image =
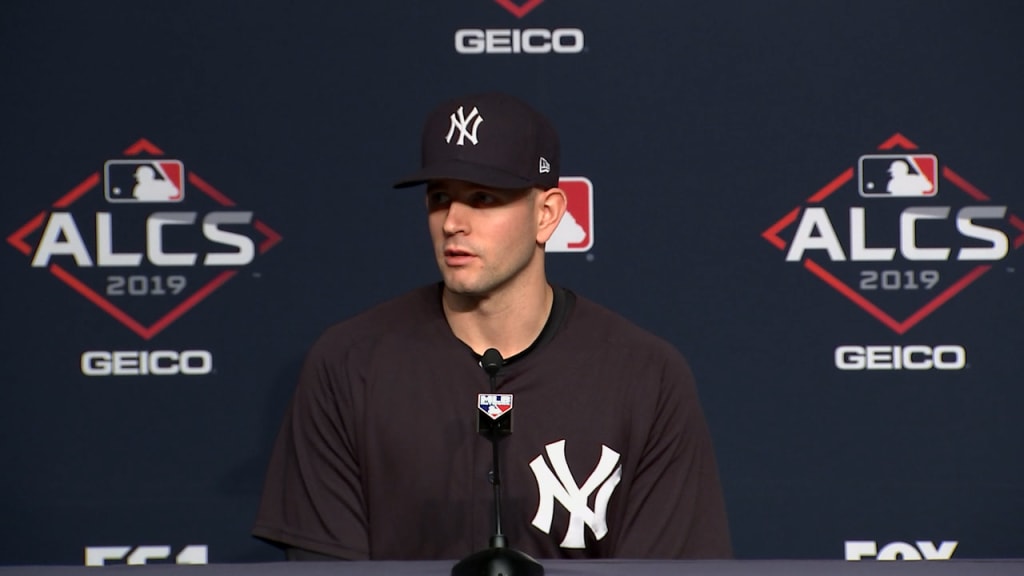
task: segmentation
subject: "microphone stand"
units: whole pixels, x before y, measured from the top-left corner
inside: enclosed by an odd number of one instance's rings
[[[544,576],[543,566],[525,553],[509,548],[501,527],[501,505],[499,455],[499,441],[512,432],[512,415],[511,408],[496,419],[478,410],[478,432],[491,441],[493,462],[489,480],[493,486],[495,532],[489,541],[489,548],[474,553],[458,562],[452,569],[451,576]],[[483,354],[481,365],[489,376],[491,394],[496,392],[496,376],[503,363],[502,357],[496,349],[490,348]]]

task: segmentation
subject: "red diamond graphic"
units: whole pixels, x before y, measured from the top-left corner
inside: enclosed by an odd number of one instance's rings
[[[150,340],[236,275],[239,270],[223,270],[213,277],[148,325],[138,320],[106,296],[101,294],[66,268],[56,263],[51,263],[46,267],[53,275],[144,339]],[[7,238],[8,243],[26,256],[31,256],[33,251],[26,239],[42,227],[48,212],[43,211],[28,221]],[[96,172],[85,178],[82,182],[52,204],[54,209],[65,209],[99,187],[101,180],[100,172]],[[220,206],[233,207],[236,203],[193,172],[189,171],[187,177],[189,183]],[[258,254],[263,255],[281,240],[281,236],[261,220],[253,219],[251,226],[263,236],[257,247]],[[140,139],[125,150],[124,155],[133,157],[142,155],[163,156],[162,150],[147,140]]]
[[[802,263],[804,267],[834,289],[898,334],[902,335],[943,305],[992,268],[990,264],[976,265],[903,318],[899,319],[856,289],[811,257],[804,257]],[[778,220],[761,234],[764,239],[780,250],[786,250],[789,244],[779,234],[789,228],[799,217],[803,208],[798,206]],[[975,201],[990,202],[989,196],[948,167],[944,165],[941,171],[942,179]],[[851,166],[807,199],[806,205],[818,205],[848,184],[854,179],[855,171]],[[881,151],[898,149],[916,150],[917,146],[898,132],[877,147]],[[1006,214],[1006,220],[1018,233],[1012,240],[1013,249],[1024,247],[1024,220],[1013,214]]]
[[[518,4],[511,0],[495,0],[495,2],[503,7],[512,14],[521,19],[544,1],[545,0],[529,0],[521,4]]]

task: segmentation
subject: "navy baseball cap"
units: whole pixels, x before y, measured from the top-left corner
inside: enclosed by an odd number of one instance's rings
[[[456,98],[439,105],[430,113],[423,129],[421,147],[421,168],[394,184],[395,188],[411,187],[438,179],[456,179],[498,189],[520,189],[534,187],[545,189],[557,187],[559,178],[559,140],[556,130],[545,117],[521,100],[506,94],[491,92]]]

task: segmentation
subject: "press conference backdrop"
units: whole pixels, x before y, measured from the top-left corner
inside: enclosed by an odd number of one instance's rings
[[[390,183],[417,165],[421,122],[430,107],[454,94],[495,89],[523,96],[549,115],[561,130],[569,212],[548,252],[551,277],[673,342],[691,361],[716,446],[738,558],[898,559],[1024,557],[1024,303],[1024,151],[1023,10],[1018,2],[561,0],[104,2],[24,0],[5,4],[0,17],[0,129],[3,327],[0,504],[0,564],[252,562],[281,559],[277,550],[248,536],[272,443],[306,349],[329,324],[437,278],[420,191],[391,190]]]

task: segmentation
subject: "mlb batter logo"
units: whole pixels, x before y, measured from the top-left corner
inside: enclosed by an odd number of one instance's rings
[[[182,162],[177,160],[109,160],[104,164],[105,187],[105,196],[108,202],[117,203],[178,203],[184,199],[184,189],[183,178],[184,170]]]
[[[512,409],[513,394],[478,394],[478,403],[480,410],[495,420]]]
[[[559,187],[565,192],[567,199],[567,210],[555,231],[547,243],[545,248],[547,252],[587,252],[592,248],[594,240],[593,221],[593,185],[590,180],[584,177],[565,177],[559,179]]]
[[[862,197],[933,197],[937,195],[938,165],[936,156],[921,154],[907,155],[886,154],[861,156],[859,160],[859,192]]]

